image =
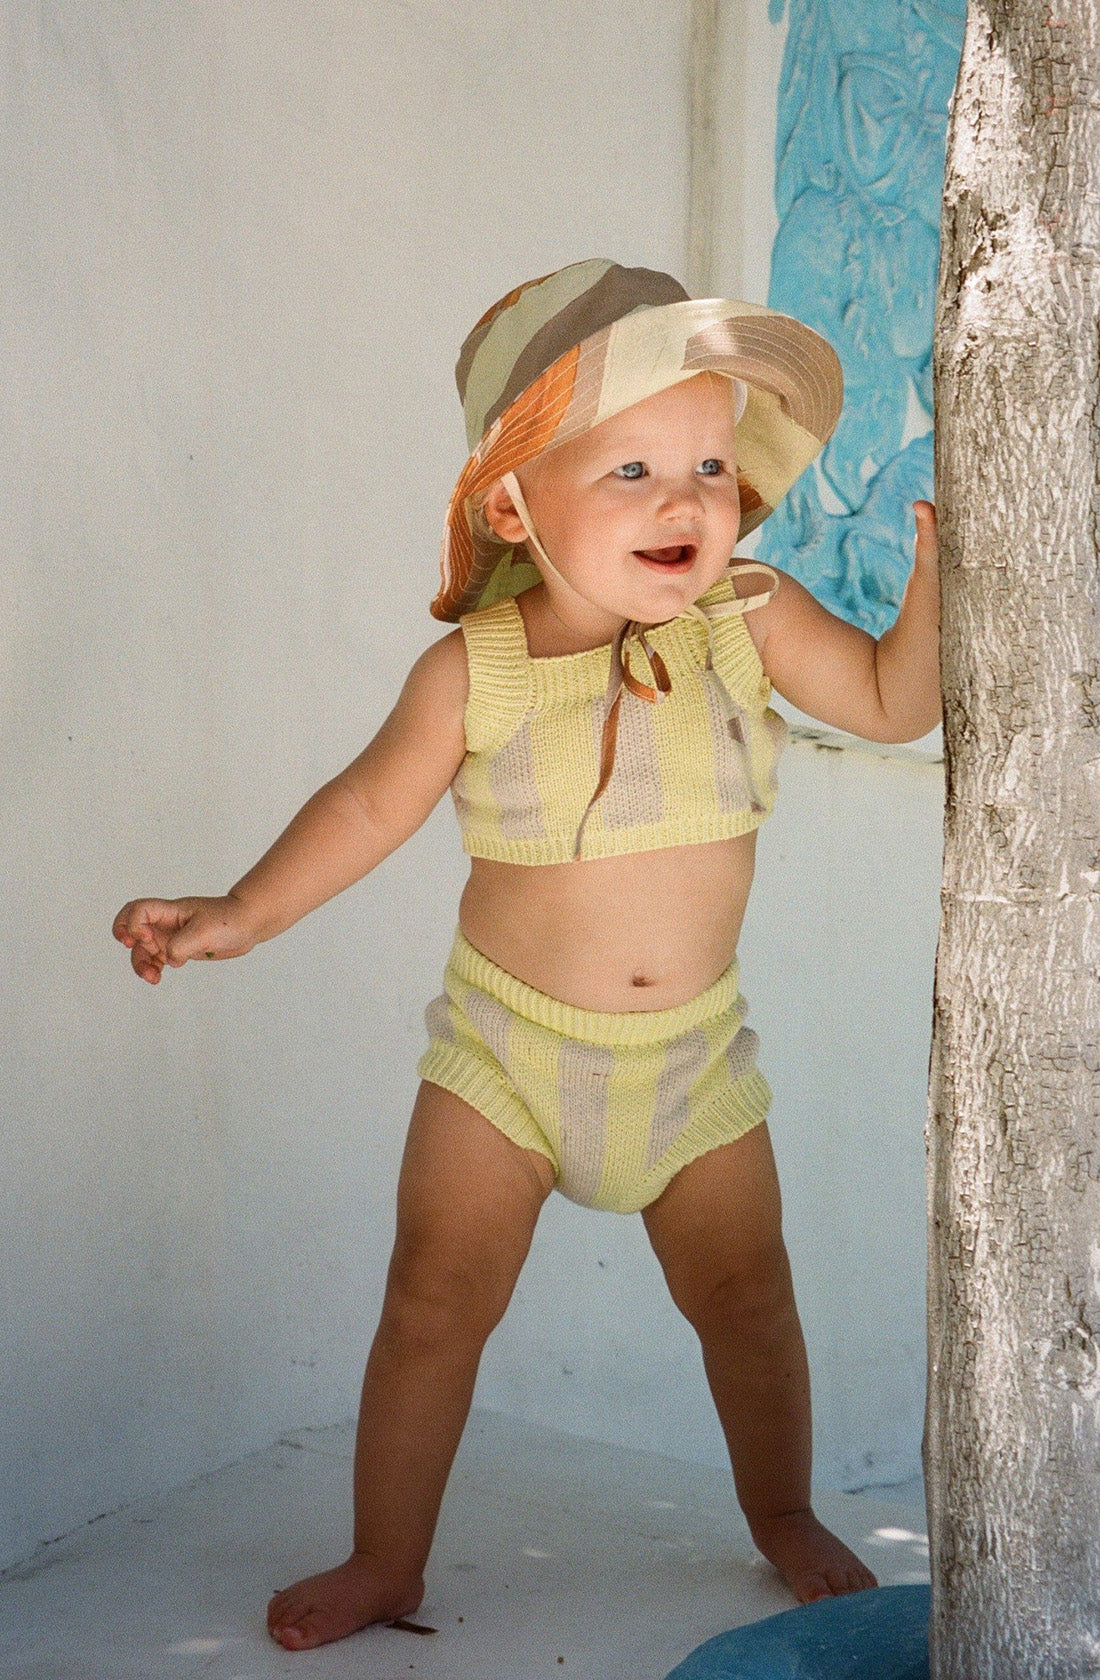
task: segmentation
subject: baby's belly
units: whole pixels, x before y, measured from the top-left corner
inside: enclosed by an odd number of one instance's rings
[[[735,953],[754,868],[755,832],[734,839],[566,864],[523,866],[476,858],[460,904],[459,924],[471,943],[502,968],[546,994],[583,1008],[616,1011],[654,1010],[677,1006],[704,991],[729,965]]]

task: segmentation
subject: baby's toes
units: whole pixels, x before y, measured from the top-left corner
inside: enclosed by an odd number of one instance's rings
[[[290,1650],[305,1650],[324,1642],[315,1626],[313,1613],[307,1612],[298,1620],[278,1625],[273,1631],[272,1636],[283,1648]]]
[[[836,1592],[826,1575],[815,1573],[803,1577],[798,1584],[796,1595],[802,1603],[811,1603],[832,1596],[836,1596]]]
[[[826,1572],[829,1593],[834,1596],[844,1596],[851,1593],[862,1591],[877,1585],[875,1578],[865,1569],[858,1566],[854,1566],[848,1569],[837,1568]]]
[[[297,1621],[309,1608],[309,1601],[297,1590],[292,1588],[277,1592],[270,1601],[267,1607],[267,1625],[270,1632],[274,1634],[286,1626]]]

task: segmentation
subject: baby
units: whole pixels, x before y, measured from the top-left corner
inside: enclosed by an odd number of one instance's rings
[[[730,564],[737,540],[764,519],[834,430],[842,381],[832,349],[801,323],[750,303],[691,299],[670,276],[594,259],[519,287],[491,309],[466,341],[457,369],[472,453],[450,504],[435,617],[461,624],[417,659],[393,711],[363,754],[311,798],[268,852],[224,897],[131,901],[113,924],[138,976],[156,984],[165,965],[240,956],[365,875],[415,831],[450,787],[471,866],[442,995],[427,1008],[429,1038],[400,1174],[396,1242],[358,1414],[353,1552],[341,1565],[275,1595],[267,1611],[270,1633],[286,1650],[303,1650],[416,1610],[442,1496],[467,1415],[483,1345],[507,1307],[544,1201],[554,1187],[583,1204],[641,1215],[675,1302],[696,1330],[751,1536],[801,1602],[871,1587],[875,1577],[810,1510],[811,1425],[808,1368],[781,1229],[779,1187],[766,1123],[769,1095],[739,989],[735,952],[753,874],[756,831],[772,806],[784,724],[767,706],[771,687],[823,723],[882,742],[920,738],[940,718],[935,511],[918,502],[916,562],[896,624],[878,641],[830,614],[796,581],[755,563]]]

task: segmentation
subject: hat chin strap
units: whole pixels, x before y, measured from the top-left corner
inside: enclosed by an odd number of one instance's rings
[[[514,471],[503,474],[501,480],[511,499],[516,512],[523,526],[528,540],[542,562],[556,580],[569,589],[569,585],[550,559],[536,532],[531,514]]]

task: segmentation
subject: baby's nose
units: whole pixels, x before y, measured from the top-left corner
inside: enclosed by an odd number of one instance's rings
[[[670,487],[661,503],[660,514],[666,519],[697,519],[701,517],[703,509],[702,499],[697,485],[693,482],[680,486]]]

